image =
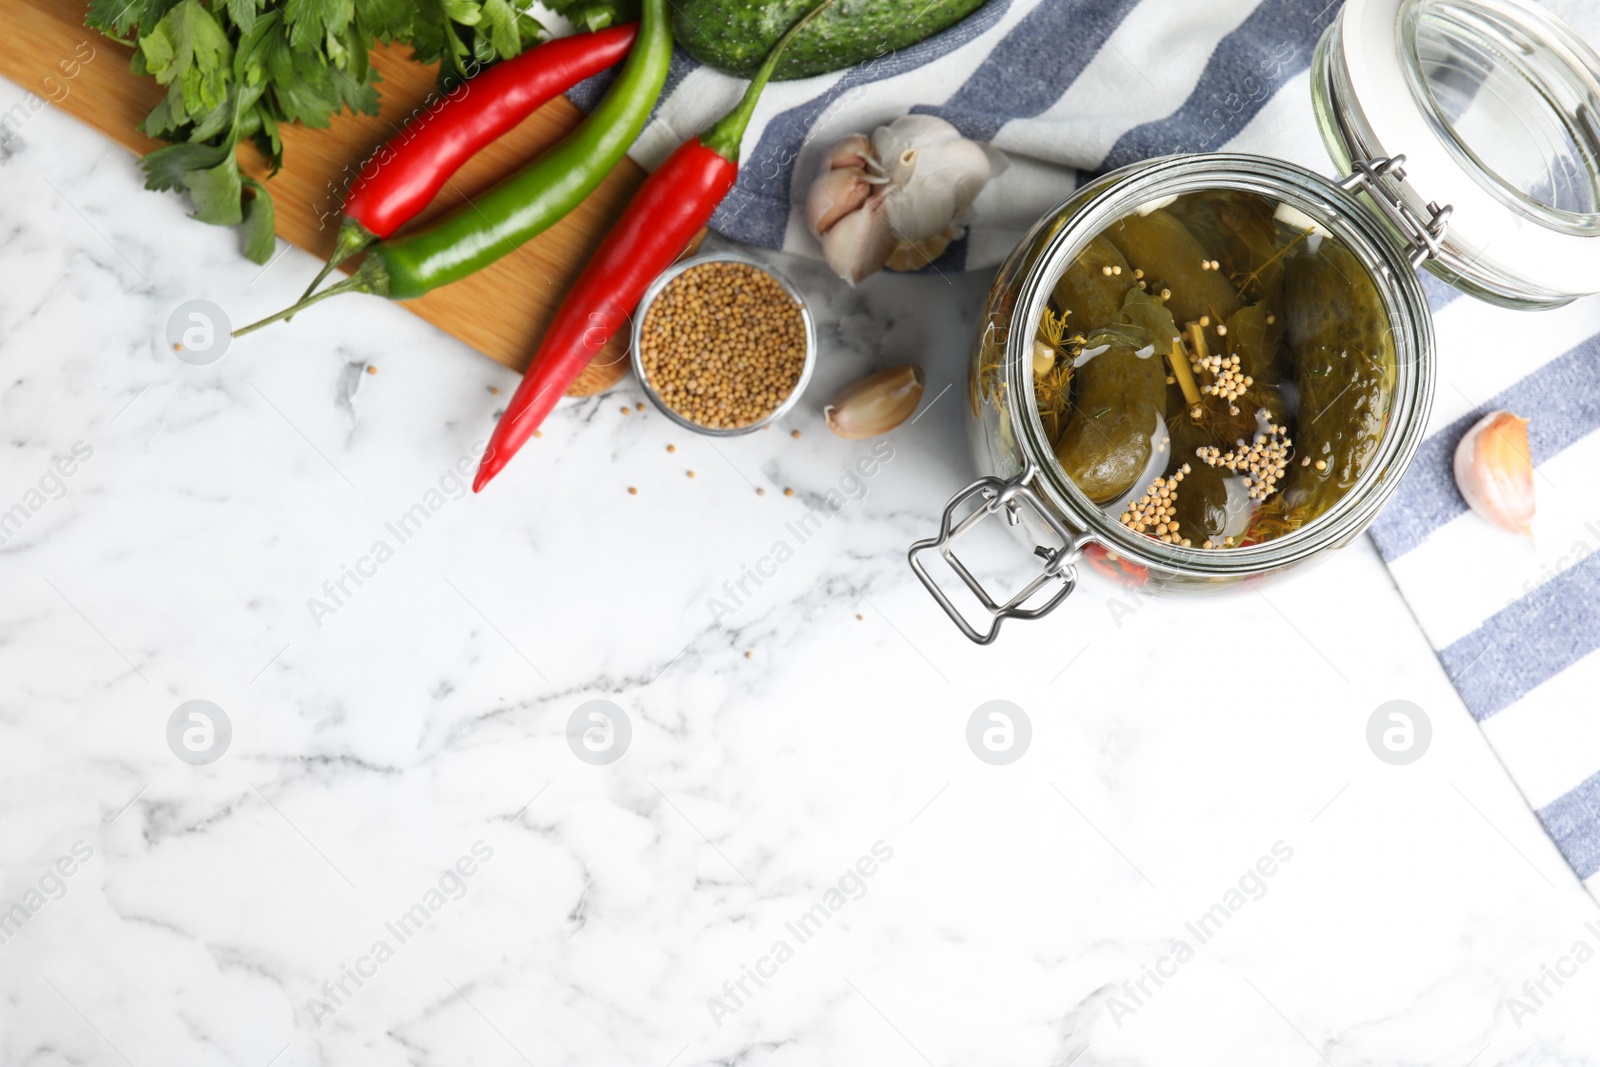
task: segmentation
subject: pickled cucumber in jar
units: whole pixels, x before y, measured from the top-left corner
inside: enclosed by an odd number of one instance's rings
[[[1136,213],[1114,223],[1104,234],[1146,282],[1148,290],[1161,294],[1179,325],[1199,321],[1203,316],[1222,323],[1242,305],[1238,292],[1220,270],[1219,249],[1206,249],[1176,216],[1166,209],[1157,209],[1141,215]]]
[[[1299,462],[1278,506],[1264,518],[1296,529],[1327,511],[1359,480],[1377,450],[1385,430],[1396,373],[1396,354],[1385,306],[1374,282],[1346,247],[1325,239],[1316,253],[1298,253],[1287,264],[1285,284],[1290,340],[1300,407]]]
[[[1276,304],[1281,295],[1284,266],[1274,202],[1256,194],[1235,190],[1207,190],[1181,198],[1167,208],[1218,262],[1222,273],[1239,291],[1241,299]]]
[[[1071,309],[1073,326],[1083,330],[1085,323],[1101,325],[1115,320],[1121,309],[1125,294],[1135,285],[1132,271],[1122,254],[1105,236],[1097,236],[1090,241],[1068,266],[1056,283],[1052,293],[1052,300],[1059,309]]]
[[[1063,470],[1114,522],[1161,542],[1212,551],[1258,544],[1300,528],[1325,513],[1362,478],[1382,440],[1395,381],[1395,352],[1385,305],[1374,281],[1350,250],[1332,235],[1285,224],[1277,201],[1241,190],[1203,190],[1119,220],[1087,243],[1053,286],[1036,345],[1035,394],[1041,420]]]
[[[1091,501],[1102,505],[1125,495],[1147,472],[1158,445],[1165,436],[1166,375],[1162,359],[1144,331],[1113,324],[1104,327],[1087,337],[1073,377],[1071,410],[1056,450],[1057,461]]]

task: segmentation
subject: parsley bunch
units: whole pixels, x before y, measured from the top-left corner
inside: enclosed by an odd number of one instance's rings
[[[139,127],[147,135],[171,143],[143,157],[147,189],[189,191],[199,219],[217,225],[242,225],[245,255],[261,264],[274,248],[274,209],[264,184],[241,173],[234,154],[239,143],[252,142],[277,172],[282,162],[281,124],[290,123],[324,129],[342,111],[378,114],[377,72],[367,61],[373,43],[407,43],[420,63],[438,63],[441,85],[466,77],[481,65],[512,56],[543,37],[542,26],[507,0],[90,0],[87,25],[136,48],[131,64],[136,73],[152,76],[168,91]]]
[[[640,0],[544,0],[545,4],[554,12],[566,18],[577,28],[582,30],[595,31],[614,24],[637,20],[640,16]]]

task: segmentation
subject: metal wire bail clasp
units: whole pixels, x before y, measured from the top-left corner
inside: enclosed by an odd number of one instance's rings
[[[1427,205],[1428,218],[1422,218],[1389,182],[1403,183],[1405,178],[1405,156],[1401,154],[1393,157],[1353,161],[1351,174],[1339,181],[1340,187],[1352,192],[1366,192],[1385,217],[1407,240],[1406,255],[1414,267],[1420,267],[1427,259],[1438,256],[1442,247],[1442,241],[1453,207],[1432,202]]]
[[[929,592],[969,639],[983,646],[994,641],[1005,618],[1037,619],[1053,610],[1074,590],[1076,582],[1075,561],[1083,549],[1079,535],[1068,529],[1026,484],[1037,471],[1031,464],[1018,477],[1008,481],[993,477],[980,478],[951,498],[943,512],[938,536],[914,542],[907,555],[910,565]],[[985,518],[1004,511],[1010,524],[1015,525],[1021,520],[1019,506],[1025,503],[1061,539],[1061,548],[1036,547],[1035,554],[1044,560],[1044,570],[1004,604],[997,602],[954,553],[951,546],[955,540]],[[990,617],[991,625],[982,633],[970,624],[928,572],[918,554],[935,548],[978,600]],[[1063,584],[1049,599],[1035,608],[1024,607],[1027,601],[1053,579]],[[978,497],[985,502],[959,522],[953,520],[958,508]]]

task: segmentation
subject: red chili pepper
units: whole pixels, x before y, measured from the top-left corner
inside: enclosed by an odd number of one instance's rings
[[[334,253],[307,293],[315,289],[334,267],[378,239],[387,238],[428,205],[453,174],[482,148],[505,134],[556,95],[624,60],[638,34],[637,22],[551,40],[491,68],[452,89],[440,104],[415,119],[367,160],[346,199]]]
[[[478,492],[501,470],[533,434],[570,385],[617,330],[626,323],[649,284],[676,259],[686,245],[707,222],[736,182],[741,141],[757,102],[786,44],[833,0],[822,0],[778,40],[736,108],[698,138],[685,142],[644,182],[572,287],[544,335],[524,377],[492,435],[473,484]]]

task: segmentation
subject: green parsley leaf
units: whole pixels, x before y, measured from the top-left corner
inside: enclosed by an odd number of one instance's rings
[[[227,9],[229,16],[241,35],[248,37],[252,32],[256,17],[256,0],[227,0]]]
[[[521,46],[517,22],[517,14],[506,0],[483,0],[481,11],[489,34],[489,39],[496,53],[502,56],[514,56],[520,52]]]
[[[475,0],[443,0],[445,14],[452,21],[465,26],[476,26],[482,17],[481,8]]]
[[[246,177],[243,184],[250,194],[246,199],[242,224],[243,248],[245,255],[255,263],[264,264],[269,260],[276,247],[274,204],[265,186],[254,179]]]
[[[145,188],[153,190],[176,190],[185,188],[185,177],[189,172],[204,170],[217,166],[232,151],[228,146],[191,143],[177,143],[155,150],[142,158],[141,166],[146,176]]]
[[[196,0],[183,0],[164,16],[151,32],[140,40],[139,47],[146,67],[159,84],[181,86],[182,113],[173,110],[178,117],[200,115],[223,103],[226,98],[232,59],[232,44],[213,15]]]
[[[142,162],[148,189],[188,191],[197,218],[214,224],[242,225],[245,253],[260,262],[272,254],[275,211],[267,185],[242,175],[234,156],[236,145],[248,141],[260,151],[276,174],[283,161],[282,123],[324,128],[345,111],[378,114],[377,72],[370,66],[369,52],[373,42],[409,44],[417,61],[439,65],[439,78],[460,79],[492,62],[513,56],[543,37],[543,27],[518,7],[524,0],[87,0],[87,25],[134,47],[129,66],[136,74],[152,77],[168,90],[140,124],[145,134],[171,143],[148,154]]]
[[[581,30],[598,30],[614,24],[637,20],[640,16],[640,0],[546,0],[547,7],[565,17]]]
[[[236,225],[242,221],[242,181],[235,157],[230,151],[224,160],[212,168],[189,171],[182,179],[188,189],[196,209],[194,217],[206,222],[221,225]]]

